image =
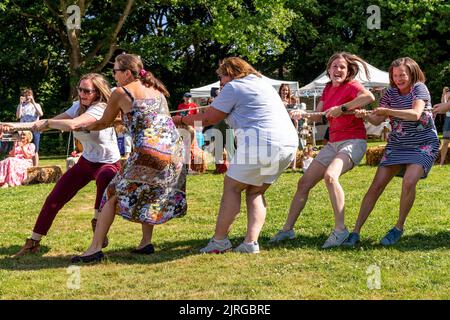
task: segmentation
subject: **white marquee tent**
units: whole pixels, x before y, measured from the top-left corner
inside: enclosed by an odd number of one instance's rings
[[[210,97],[212,88],[219,88],[220,84],[218,80],[217,82],[202,87],[190,89],[190,92],[193,98],[205,98]],[[267,77],[263,76],[261,77],[267,81],[278,91],[281,84],[285,83],[289,84],[289,86],[293,92],[297,91],[299,89],[298,82],[296,81],[288,81],[271,79]]]

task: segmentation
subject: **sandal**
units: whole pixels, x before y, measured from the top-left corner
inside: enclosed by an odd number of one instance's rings
[[[11,257],[15,258],[18,257],[31,253],[36,253],[40,251],[40,240],[34,240],[30,238],[27,238],[25,243],[21,250]]]

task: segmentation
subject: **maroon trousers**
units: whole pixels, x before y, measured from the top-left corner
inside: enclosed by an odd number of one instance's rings
[[[92,180],[96,180],[97,191],[95,205],[94,209],[98,209],[104,192],[109,183],[120,169],[120,161],[110,164],[90,162],[81,156],[78,162],[63,175],[56,184],[54,188],[47,198],[38,217],[33,232],[43,235],[46,235],[60,209],[76,195],[78,191],[88,184]]]

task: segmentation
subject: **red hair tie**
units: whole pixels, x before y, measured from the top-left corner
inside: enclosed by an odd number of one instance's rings
[[[145,77],[147,75],[147,71],[145,69],[141,69],[141,72],[140,70],[139,74],[141,77]]]

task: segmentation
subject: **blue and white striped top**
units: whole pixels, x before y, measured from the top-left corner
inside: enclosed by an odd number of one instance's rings
[[[431,111],[424,111],[418,121],[410,121],[394,117],[390,117],[390,122],[392,130],[389,137],[384,156],[380,163],[380,166],[385,166],[403,164],[421,164],[424,169],[424,177],[426,177],[436,158],[439,147],[439,140]],[[431,108],[431,98],[428,89],[424,83],[419,82],[414,84],[409,93],[405,95],[401,95],[397,88],[389,88],[380,101],[380,106],[392,109],[403,110],[412,109],[413,101],[422,99],[425,103],[425,108]]]

